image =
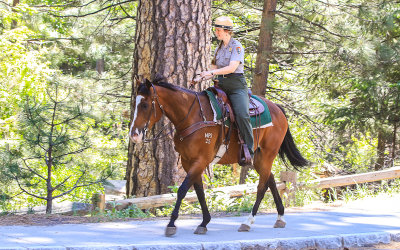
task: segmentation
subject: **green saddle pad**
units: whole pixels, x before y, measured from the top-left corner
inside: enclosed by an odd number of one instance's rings
[[[266,103],[259,97],[255,95],[252,95],[252,97],[262,103],[265,109],[263,113],[262,112],[260,116],[252,116],[251,119],[251,124],[253,129],[257,129],[257,125],[260,127],[267,127],[272,126],[272,121],[269,109]],[[206,90],[205,91],[209,99],[213,109],[214,113],[214,121],[218,121],[222,119],[222,112],[219,106],[216,98],[213,92]],[[230,121],[229,120],[225,122],[225,125],[229,126],[230,125]]]

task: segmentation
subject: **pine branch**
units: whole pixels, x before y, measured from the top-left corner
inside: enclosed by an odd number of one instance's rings
[[[77,6],[74,5],[79,3],[79,1],[78,0],[72,1],[70,3],[59,5],[35,5],[31,7],[38,8],[57,8],[74,7],[82,7],[85,5]],[[88,4],[95,2],[97,0],[93,0]]]
[[[69,121],[74,120],[79,117],[83,115],[84,114],[80,113],[78,114],[73,117],[67,119],[61,122],[53,124],[55,125],[53,126],[57,126],[68,123]]]
[[[61,186],[67,181],[71,178],[69,177],[72,177],[72,175],[71,175],[68,177],[63,181],[53,188],[52,187],[52,191],[56,190]]]
[[[22,158],[23,161],[25,165],[28,169],[30,171],[38,176],[42,179],[46,181],[47,179],[40,174],[38,173],[30,167],[29,166],[26,161],[27,160]]]
[[[12,8],[14,6],[12,6],[6,2],[0,0],[0,4],[1,3],[8,7]]]
[[[85,150],[90,148],[90,146],[89,146],[82,148],[78,150],[70,152],[57,156],[53,156],[54,159],[56,159],[64,157],[64,156],[77,154],[82,152],[85,151]]]
[[[60,194],[61,195],[54,196],[53,199],[55,199],[65,195],[72,192],[74,190],[79,187],[78,185],[85,173],[86,172],[82,172],[82,174],[77,181],[76,181],[74,186],[69,190],[65,192]]]
[[[294,14],[286,12],[280,11],[275,11],[275,13],[283,17],[283,16],[287,15],[290,16],[295,17],[310,24],[318,27],[323,30],[324,30],[330,34],[331,34],[338,37],[345,38],[355,38],[355,37],[343,35],[338,34],[330,31],[326,28],[320,24],[316,23],[305,18],[301,16]]]
[[[133,2],[137,1],[138,0],[128,0],[118,3],[109,5],[103,8],[96,11],[80,15],[57,15],[52,13],[48,13],[51,15],[55,17],[64,18],[69,17],[73,17],[77,18],[84,17],[91,15],[93,15],[108,9],[121,5],[126,3]]]
[[[70,38],[66,37],[58,38],[54,37],[50,37],[48,38],[45,37],[41,38],[37,38],[25,40],[28,42],[41,41],[50,41],[50,42],[54,41],[65,40],[76,41],[86,39],[84,38],[80,38],[68,37]]]
[[[29,192],[22,187],[17,176],[14,176],[14,178],[15,178],[20,189],[25,193],[36,198],[40,199],[47,200],[47,198],[36,195]]]
[[[111,18],[110,21],[118,21],[118,22],[113,24],[113,25],[117,25],[118,24],[122,21],[129,18],[135,20],[136,20],[136,17],[128,16],[124,16],[126,17],[121,17]]]
[[[272,53],[277,54],[302,54],[300,55],[305,54],[331,54],[335,52],[330,51],[310,51],[306,52],[294,51],[275,51]]]

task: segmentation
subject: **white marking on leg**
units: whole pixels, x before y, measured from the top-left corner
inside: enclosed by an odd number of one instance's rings
[[[145,96],[138,95],[136,98],[135,107],[134,116],[131,124],[130,133],[128,134],[131,134],[132,130],[133,127],[136,119],[137,118],[138,106],[144,97]],[[137,132],[137,129],[136,130]]]
[[[251,213],[249,216],[245,221],[244,223],[243,221],[243,224],[248,225],[250,228],[250,225],[254,224],[255,220],[255,218]]]
[[[227,150],[227,149],[226,145],[222,144],[219,148],[216,155],[214,159],[209,165],[211,166],[219,162],[220,160],[224,155]]]
[[[281,220],[281,221],[285,222],[284,217],[283,215],[278,215],[277,220],[277,221]]]

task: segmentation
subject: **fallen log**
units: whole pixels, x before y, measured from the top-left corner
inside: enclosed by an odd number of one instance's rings
[[[175,204],[177,197],[177,193],[172,193],[168,194],[165,194],[146,197],[134,198],[122,200],[115,201],[115,209],[120,210],[124,209],[134,204],[141,209],[146,209],[165,206]],[[243,184],[241,185],[223,187],[212,189],[205,190],[206,196],[215,193],[222,193],[228,197],[232,198],[237,197],[243,196],[245,194],[252,194],[257,192],[257,184]],[[185,201],[192,202],[197,201],[196,193],[192,191],[187,193],[185,197]],[[286,187],[284,183],[277,183],[278,190],[282,190]],[[110,209],[112,205],[109,203],[106,205],[107,209]]]

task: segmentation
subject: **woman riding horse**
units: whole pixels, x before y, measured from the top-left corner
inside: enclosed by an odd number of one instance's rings
[[[202,180],[202,174],[208,165],[213,163],[226,164],[238,163],[239,146],[237,133],[233,133],[228,148],[223,143],[222,124],[213,122],[214,114],[206,93],[199,93],[164,82],[158,78],[151,82],[147,80],[143,83],[138,84],[134,114],[129,133],[131,139],[135,144],[143,141],[146,132],[165,114],[174,125],[176,130],[174,137],[175,149],[180,154],[182,165],[187,175],[178,190],[176,203],[165,233],[167,237],[176,234],[175,222],[178,217],[180,206],[183,199],[191,186],[194,186],[203,214],[203,221],[196,229],[195,234],[206,234],[207,226],[211,219],[206,203]],[[249,218],[240,226],[239,231],[249,231],[260,204],[268,187],[270,188],[278,211],[278,219],[273,227],[286,227],[283,219],[284,208],[275,183],[274,177],[271,171],[273,161],[278,154],[285,160],[285,155],[293,166],[304,166],[308,163],[301,155],[296,146],[289,130],[287,120],[282,108],[268,100],[264,99],[270,111],[273,126],[253,130],[258,136],[256,142],[259,146],[254,159],[254,167],[259,175],[259,181],[257,189],[257,198]],[[219,153],[223,158],[218,158]],[[192,131],[189,135],[188,130]]]
[[[218,85],[228,96],[235,114],[236,123],[238,127],[240,135],[243,139],[249,151],[252,160],[246,164],[251,165],[254,158],[254,151],[253,146],[254,142],[252,128],[250,121],[248,89],[245,77],[244,76],[244,49],[240,42],[233,38],[232,39],[233,22],[228,16],[220,16],[215,21],[215,32],[217,39],[221,41],[215,52],[214,59],[211,66],[212,70],[200,72],[200,76],[207,79],[218,75]]]

